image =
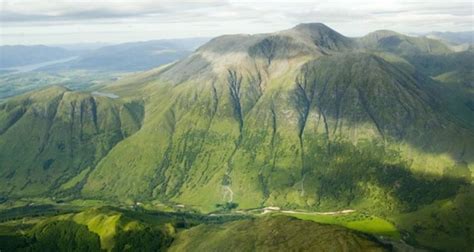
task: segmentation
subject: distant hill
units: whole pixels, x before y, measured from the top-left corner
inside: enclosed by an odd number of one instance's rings
[[[8,45],[4,46],[0,46],[0,68],[9,68],[19,66],[29,65],[66,58],[77,55],[75,53],[59,47],[53,47],[41,45],[30,46],[18,45]]]
[[[378,50],[405,55],[413,55],[422,53],[437,54],[443,54],[452,52],[452,50],[446,45],[440,41],[423,37],[413,37],[387,30],[380,30],[371,33],[358,39],[362,47],[373,50]]]
[[[1,46],[0,68],[4,67],[9,69],[0,70],[0,99],[20,94],[34,89],[52,85],[59,85],[70,88],[82,90],[95,85],[109,81],[129,72],[148,70],[184,58],[209,39],[203,38],[190,38],[188,39],[175,39],[135,42],[113,45],[106,45],[102,43],[91,43],[60,45],[56,47],[40,46]]]
[[[102,47],[83,54],[77,59],[69,62],[46,67],[41,70],[49,71],[70,70],[72,69],[100,71],[112,71],[129,72],[146,70],[181,59],[188,55],[200,45],[209,40],[205,38],[191,38],[189,39],[155,40],[151,41],[126,43]]]
[[[464,32],[432,32],[424,35],[426,36],[426,37],[434,39],[442,40],[450,43],[457,44],[474,44],[474,31],[466,31]]]

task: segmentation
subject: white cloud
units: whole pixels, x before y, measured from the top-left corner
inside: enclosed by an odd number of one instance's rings
[[[260,1],[240,0],[231,0],[227,1],[213,0],[184,1],[180,0],[144,0],[132,1],[114,0],[0,0],[0,44],[23,43],[59,43],[93,41],[114,42],[132,40],[142,40],[162,38],[202,36],[216,36],[221,34],[269,32],[288,28],[302,22],[324,22],[345,35],[358,36],[377,29],[392,29],[401,32],[425,32],[433,30],[448,31],[472,30],[473,18],[473,3],[469,1],[426,1],[388,0],[384,1],[374,0],[337,0],[323,2],[304,0],[291,1],[287,0],[264,0]]]

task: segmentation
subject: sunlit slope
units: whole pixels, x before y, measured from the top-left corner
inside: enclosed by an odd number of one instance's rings
[[[11,196],[40,195],[44,193],[53,191],[86,168],[94,167],[99,160],[118,142],[137,131],[141,125],[142,109],[141,104],[137,102],[126,102],[103,97],[93,96],[89,94],[69,91],[63,88],[54,87],[13,98],[0,105],[0,189],[2,194]]]
[[[39,218],[24,218],[29,221],[12,221],[0,224],[0,248],[9,251],[105,251],[122,251],[126,250],[139,251],[160,251],[169,246],[175,234],[175,229],[173,225],[176,220],[169,216],[163,215],[154,216],[108,207],[86,209],[82,212]]]

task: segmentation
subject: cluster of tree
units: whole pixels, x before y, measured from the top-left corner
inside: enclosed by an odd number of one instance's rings
[[[223,204],[216,204],[216,209],[217,207],[218,211],[229,211],[233,209],[236,209],[238,207],[238,203],[232,202],[227,202]]]
[[[112,251],[161,251],[168,247],[171,243],[173,241],[173,237],[159,228],[147,227],[139,230],[131,230],[123,232],[118,233],[115,237],[115,245]]]
[[[22,218],[27,216],[32,217],[42,216],[47,215],[53,215],[66,211],[55,207],[56,206],[50,205],[29,205],[25,206],[12,208],[6,210],[0,211],[0,221],[5,221],[17,219]]]

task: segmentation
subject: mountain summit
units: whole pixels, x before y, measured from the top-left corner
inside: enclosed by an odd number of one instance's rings
[[[303,38],[307,39],[313,42],[317,47],[329,50],[345,50],[350,48],[354,48],[355,46],[352,40],[344,36],[333,30],[327,26],[321,23],[308,23],[306,24],[300,24],[291,29],[286,32],[290,34],[295,33],[299,34]]]

